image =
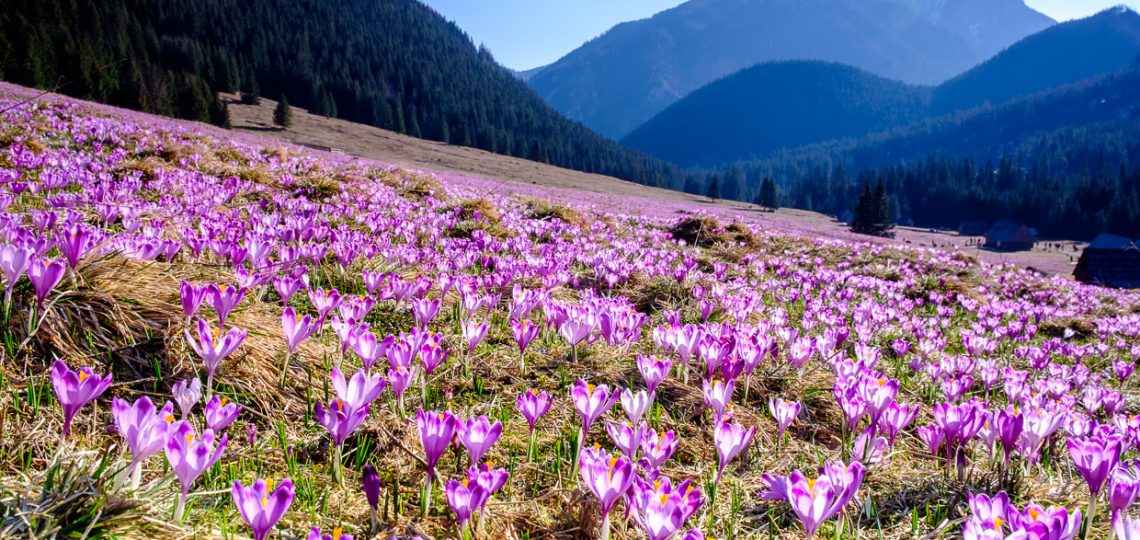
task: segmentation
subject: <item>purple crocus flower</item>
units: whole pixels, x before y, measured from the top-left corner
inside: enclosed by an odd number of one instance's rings
[[[540,330],[540,326],[535,324],[525,318],[523,321],[513,320],[510,323],[511,329],[519,349],[520,353],[520,367],[521,371],[525,372],[525,351],[528,345],[537,337]]]
[[[296,313],[291,306],[284,309],[282,316],[282,324],[283,330],[288,346],[288,353],[293,353],[299,345],[316,331],[317,327],[313,322],[312,317],[308,315],[298,318]]]
[[[702,381],[704,404],[713,411],[715,418],[720,419],[726,414],[730,406],[734,390],[734,382],[730,380],[726,382],[719,380],[713,380],[711,383],[707,380]]]
[[[231,492],[232,499],[239,512],[251,528],[254,540],[264,540],[292,504],[295,496],[294,488],[290,479],[286,478],[275,490],[270,482],[259,478],[249,487],[245,487],[238,481],[234,481]]]
[[[718,482],[729,462],[748,447],[755,433],[755,427],[747,428],[737,423],[732,422],[731,418],[725,418],[718,423],[714,431],[714,441],[718,456],[718,465],[716,478]]]
[[[302,284],[301,280],[288,276],[275,276],[272,280],[274,288],[284,304],[288,304],[289,299],[298,291]]]
[[[411,308],[418,325],[422,328],[426,328],[429,322],[434,319],[439,312],[440,308],[440,301],[437,299],[434,300],[419,299],[410,301]]]
[[[419,408],[416,414],[416,421],[420,436],[421,443],[424,449],[429,483],[436,478],[436,465],[451,442],[458,428],[458,420],[450,411],[440,412],[426,412]]]
[[[92,232],[89,228],[80,226],[75,226],[62,233],[57,236],[57,245],[67,261],[70,267],[74,269],[82,257],[86,255],[91,249]]]
[[[536,394],[533,390],[528,390],[518,396],[517,407],[520,412],[527,421],[531,432],[534,432],[537,420],[548,412],[552,404],[552,400],[547,392],[543,391]]]
[[[659,435],[654,429],[649,429],[644,434],[640,442],[640,446],[643,457],[642,464],[647,464],[654,469],[658,468],[673,455],[679,442],[675,436],[674,431],[662,431]]]
[[[1122,450],[1120,438],[1091,436],[1082,438],[1070,437],[1067,441],[1069,452],[1076,466],[1088,484],[1091,494],[1095,498],[1104,486],[1110,473],[1119,463]]]
[[[42,259],[31,263],[27,269],[27,275],[33,286],[34,293],[36,297],[38,306],[42,307],[43,302],[60,281],[66,268],[65,264],[60,259]]]
[[[64,423],[61,433],[65,437],[69,434],[72,421],[77,412],[87,403],[97,398],[108,389],[112,381],[112,375],[100,376],[95,374],[91,367],[83,367],[73,371],[62,361],[57,359],[53,364],[51,370],[51,380],[54,392],[63,409],[64,415]]]
[[[469,321],[463,325],[463,335],[468,344],[467,354],[472,355],[476,347],[484,338],[489,330],[489,325],[485,322]]]
[[[1015,409],[1006,409],[995,412],[993,419],[994,426],[998,433],[998,439],[1001,443],[1004,453],[1006,467],[1008,464],[1011,456],[1021,436],[1024,424],[1024,418],[1020,412]]]
[[[580,415],[582,422],[582,440],[586,436],[595,420],[607,411],[611,409],[619,397],[619,393],[615,391],[611,393],[607,385],[594,386],[580,379],[573,386],[571,390],[571,397],[576,408]]]
[[[6,298],[5,305],[9,304],[11,300],[11,295],[16,283],[19,279],[27,270],[34,254],[33,249],[22,247],[17,247],[6,244],[0,246],[0,269],[4,272],[6,280]]]
[[[184,332],[187,342],[205,363],[207,370],[207,394],[212,393],[212,383],[217,367],[223,359],[233,353],[244,341],[247,335],[245,330],[231,328],[223,337],[220,329],[211,330],[209,326],[204,319],[198,319],[197,326],[197,339],[194,339],[188,330]]]
[[[167,402],[161,410],[157,410],[149,398],[144,396],[131,404],[118,398],[112,399],[112,413],[118,433],[122,436],[132,455],[132,459],[128,467],[132,480],[132,484],[137,488],[136,479],[143,461],[162,451],[167,439],[167,430],[174,420],[172,403]]]
[[[223,454],[229,438],[224,434],[215,445],[215,433],[207,428],[199,437],[194,428],[189,422],[181,421],[171,425],[167,433],[165,452],[169,465],[181,484],[181,495],[175,517],[181,519],[186,499],[194,482],[205,471],[213,466]]]
[[[179,288],[182,308],[185,316],[188,320],[196,313],[206,296],[206,288],[202,286],[198,286],[184,280],[182,280]]]
[[[468,521],[479,506],[486,494],[483,488],[477,484],[472,485],[465,477],[462,481],[450,480],[445,484],[445,492],[449,505],[456,516],[456,520],[461,530],[466,529]]]
[[[612,423],[606,422],[606,428],[607,432],[616,446],[631,460],[636,460],[636,452],[647,429],[646,423],[635,425],[631,423]]]
[[[594,494],[599,501],[604,519],[602,538],[608,537],[609,517],[610,511],[619,499],[629,490],[634,477],[633,466],[629,459],[623,456],[611,456],[603,450],[590,448],[583,450],[579,472],[584,485]]]
[[[657,388],[664,380],[668,375],[672,368],[672,363],[670,359],[657,356],[639,356],[637,358],[637,365],[639,372],[644,380],[648,391],[652,396]]]
[[[798,415],[801,409],[800,403],[777,398],[773,396],[769,398],[768,404],[770,412],[776,420],[778,424],[778,431],[777,438],[782,440],[785,430],[794,420]]]
[[[652,405],[652,397],[645,391],[640,391],[634,392],[630,389],[626,389],[621,392],[620,399],[620,403],[628,418],[630,423],[637,424]]]
[[[370,406],[366,405],[359,407],[354,407],[340,399],[334,399],[326,409],[319,402],[315,406],[315,414],[319,423],[328,431],[333,443],[336,447],[342,446],[346,439],[363,423],[370,411]]]
[[[367,464],[363,467],[362,474],[362,490],[370,507],[373,527],[377,524],[379,507],[381,480],[375,468],[371,464]]]
[[[367,330],[359,332],[352,344],[353,349],[361,359],[363,366],[366,371],[371,371],[372,367],[380,360],[380,358],[386,355],[388,350],[395,342],[394,336],[388,336],[382,340],[378,340],[374,334]]]
[[[351,409],[359,409],[373,402],[382,393],[386,386],[386,381],[384,377],[378,374],[370,375],[362,369],[358,369],[350,379],[346,380],[339,367],[333,366],[331,373],[331,382],[336,396]]]
[[[488,462],[481,465],[475,466],[468,468],[466,477],[469,483],[476,484],[483,488],[485,495],[479,505],[481,511],[485,509],[487,503],[495,493],[499,491],[505,484],[509,478],[510,474],[505,468],[493,468]]]
[[[1046,509],[1030,501],[1021,512],[1010,512],[1010,527],[1015,533],[1024,532],[1027,539],[1036,540],[1070,540],[1076,536],[1079,531],[1083,516],[1079,510],[1070,513],[1063,507],[1052,506]]]
[[[1140,478],[1133,462],[1132,466],[1119,466],[1112,472],[1109,483],[1108,497],[1110,508],[1110,515],[1114,517],[1126,510],[1132,505],[1140,491]]]
[[[831,517],[828,513],[828,509],[832,506],[837,497],[837,493],[830,480],[826,475],[822,475],[816,480],[807,479],[800,471],[796,470],[791,473],[787,480],[787,497],[794,511],[799,518],[805,530],[806,537],[811,540],[822,523]]]
[[[865,470],[859,462],[854,462],[848,466],[829,462],[825,464],[823,471],[816,480],[807,479],[800,471],[794,471],[787,479],[785,487],[789,502],[804,526],[807,538],[813,538],[821,523],[841,513],[846,505],[854,496],[861,484]]]
[[[227,398],[214,394],[207,402],[204,409],[204,414],[207,427],[215,432],[219,432],[223,430],[227,427],[240,415],[242,408],[233,402],[228,402]]]
[[[492,447],[501,435],[503,428],[502,423],[497,421],[492,424],[486,416],[471,417],[465,422],[457,422],[457,432],[458,438],[470,454],[472,464],[478,464],[487,451]]]
[[[887,433],[888,440],[888,444],[893,446],[898,434],[905,428],[913,422],[919,411],[919,407],[915,405],[905,404],[901,404],[897,402],[893,402],[884,409],[879,418],[878,427]]]
[[[174,384],[172,388],[172,395],[180,410],[182,420],[186,420],[193,408],[201,399],[201,384],[200,379],[196,379],[181,380]]]
[[[239,304],[246,294],[246,289],[234,287],[223,284],[222,285],[210,284],[206,290],[206,296],[210,299],[211,304],[218,316],[219,326],[224,328],[226,319],[232,310]]]

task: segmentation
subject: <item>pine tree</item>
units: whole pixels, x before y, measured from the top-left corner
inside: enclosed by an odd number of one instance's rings
[[[719,177],[715,174],[711,176],[708,184],[706,194],[710,199],[715,200],[720,199],[720,194]]]
[[[726,199],[731,200],[738,200],[742,197],[744,189],[744,176],[741,170],[736,167],[730,167],[728,171],[725,173],[721,196]]]
[[[768,175],[762,182],[757,202],[762,207],[774,210],[779,208],[779,204],[776,187],[773,179]]]
[[[893,237],[893,232],[894,222],[891,217],[889,197],[886,193],[884,181],[880,177],[873,191],[869,182],[864,182],[854,213],[850,227],[853,232],[876,236]]]
[[[273,123],[281,128],[286,129],[290,127],[292,122],[292,110],[285,96],[282,95],[274,111],[273,118]]]

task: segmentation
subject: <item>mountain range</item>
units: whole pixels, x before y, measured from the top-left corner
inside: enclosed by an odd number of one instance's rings
[[[847,64],[879,76],[915,84],[932,84],[944,81],[980,63],[1020,39],[1055,24],[1051,19],[1025,6],[1022,0],[693,0],[644,20],[621,24],[529,76],[528,82],[555,109],[606,135],[619,139],[676,101],[712,81],[758,63],[780,60],[820,60]]]
[[[738,160],[761,158],[776,150],[835,139],[862,136],[951,114],[956,115],[985,104],[997,105],[1050,89],[1102,76],[1129,66],[1140,54],[1140,15],[1128,9],[1111,9],[1088,18],[1056,25],[1022,40],[983,63],[936,87],[916,86],[881,78],[845,65],[801,61],[763,64],[741,71],[703,87],[664,110],[622,140],[625,145],[685,166],[714,166]]]

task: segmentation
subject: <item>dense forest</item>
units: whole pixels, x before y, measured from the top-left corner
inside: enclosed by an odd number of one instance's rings
[[[987,106],[858,139],[839,140],[778,152],[768,159],[740,162],[713,172],[720,197],[756,201],[764,178],[773,177],[780,188],[780,204],[837,215],[853,210],[863,183],[884,179],[895,217],[922,226],[955,227],[964,220],[1020,219],[1038,228],[1042,234],[1060,237],[1090,238],[1105,230],[1133,237],[1140,229],[1140,193],[1136,192],[1140,165],[1140,66],[1093,81],[1026,98],[998,107]],[[706,193],[710,182],[699,175],[691,175],[684,189],[692,193]]]
[[[174,117],[224,124],[227,112],[215,93],[239,90],[275,98],[284,94],[291,104],[321,114],[374,125],[418,137],[447,142],[664,187],[680,175],[671,165],[629,150],[558,114],[452,23],[416,0],[131,0],[0,0],[0,77],[12,82],[48,89],[57,88],[61,93]]]

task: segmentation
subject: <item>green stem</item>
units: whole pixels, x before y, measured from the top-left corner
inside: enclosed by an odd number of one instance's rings
[[[179,522],[183,521],[183,516],[185,512],[185,508],[187,497],[185,494],[183,494],[176,498],[176,502],[174,510],[174,519]]]
[[[342,489],[344,486],[344,478],[342,464],[342,445],[335,445],[333,449],[333,478]]]
[[[577,447],[572,464],[572,468],[571,472],[572,478],[578,478],[578,472],[581,452],[583,447],[583,442],[585,437],[584,426],[580,428],[577,443]]]
[[[536,450],[536,432],[533,430],[531,430],[529,439],[528,450],[527,454],[528,462],[533,462]]]
[[[600,540],[609,540],[610,536],[611,524],[611,519],[608,513],[605,516],[601,525],[601,529]]]
[[[1098,497],[1094,495],[1090,500],[1088,507],[1086,516],[1083,524],[1081,538],[1083,540],[1087,539],[1090,532],[1097,508]]]
[[[284,388],[286,382],[286,378],[288,370],[288,367],[291,355],[291,352],[287,352],[284,358],[281,369],[281,376],[279,386],[280,388]]]

